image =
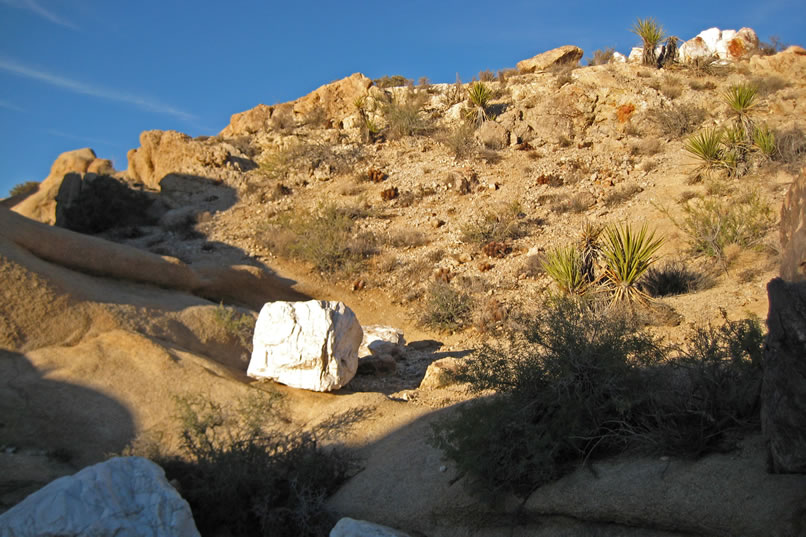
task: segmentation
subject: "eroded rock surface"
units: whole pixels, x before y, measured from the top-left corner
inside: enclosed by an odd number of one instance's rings
[[[577,64],[584,54],[583,50],[578,47],[571,45],[567,45],[544,52],[529,59],[523,60],[517,63],[517,69],[521,74],[525,74],[543,71],[557,65],[567,65],[572,66]]]

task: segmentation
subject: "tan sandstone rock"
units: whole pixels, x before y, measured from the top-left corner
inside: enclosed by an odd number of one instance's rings
[[[806,281],[806,168],[804,168],[796,181],[792,183],[788,190],[781,209],[781,221],[780,236],[782,256],[780,273],[783,279],[790,282]]]
[[[517,69],[522,74],[538,72],[546,70],[555,65],[576,65],[584,54],[583,50],[578,47],[570,45],[566,45],[537,55],[532,58],[523,60],[517,63]]]
[[[51,225],[56,222],[56,200],[65,176],[71,173],[83,174],[88,172],[100,174],[111,174],[116,173],[110,160],[97,158],[95,152],[89,148],[84,148],[62,153],[52,164],[50,173],[41,183],[38,190],[13,207],[12,210],[29,218]]]

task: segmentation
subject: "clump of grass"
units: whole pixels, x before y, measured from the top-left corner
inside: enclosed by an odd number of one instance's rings
[[[649,297],[641,289],[637,282],[656,260],[655,255],[657,251],[663,243],[662,237],[656,239],[654,232],[649,232],[645,224],[635,233],[629,224],[611,226],[606,229],[602,247],[602,255],[605,261],[604,275],[612,297],[613,302],[646,302]]]
[[[477,143],[473,135],[474,129],[472,124],[467,122],[461,122],[445,134],[438,139],[452,151],[456,159],[463,159],[473,154],[477,148]]]
[[[592,57],[588,60],[587,65],[590,66],[606,65],[611,61],[613,57],[615,52],[614,48],[610,47],[603,50],[602,49],[598,49],[594,52]]]
[[[473,307],[473,303],[470,296],[457,290],[447,282],[438,280],[431,283],[426,293],[424,309],[419,321],[425,326],[442,331],[454,331],[465,327],[470,319]]]
[[[765,126],[755,127],[755,129],[752,136],[754,145],[761,154],[765,160],[772,160],[776,158],[779,153],[774,132]]]
[[[424,94],[411,92],[405,97],[394,98],[381,106],[382,114],[388,125],[389,139],[398,139],[406,136],[421,135],[426,133],[430,130],[430,126],[427,120],[422,116],[421,111],[424,101]]]
[[[638,18],[636,22],[632,25],[631,31],[637,35],[641,39],[643,47],[642,61],[643,65],[654,66],[657,64],[657,57],[655,49],[665,36],[663,28],[655,19],[651,18],[642,19]]]
[[[493,242],[504,242],[508,240],[520,238],[524,233],[524,223],[522,217],[521,206],[517,201],[509,204],[483,211],[480,217],[462,226],[461,231],[461,240],[466,243],[473,243],[481,245]]]
[[[656,109],[651,112],[650,116],[665,134],[676,137],[682,136],[692,131],[702,123],[705,118],[705,110],[696,106],[685,104],[675,104],[671,106]]]
[[[676,349],[665,348],[630,317],[600,308],[589,302],[555,296],[541,306],[534,317],[518,320],[522,328],[501,346],[486,345],[469,358],[455,376],[477,392],[493,390],[499,395],[472,401],[432,426],[431,442],[454,462],[472,491],[491,501],[509,492],[526,499],[537,488],[581,467],[592,459],[623,452],[696,456],[733,447],[734,435],[758,428],[757,404],[763,337],[757,321],[726,321],[722,326],[697,329],[685,344]]]
[[[689,293],[704,288],[708,279],[702,274],[692,270],[684,263],[678,260],[665,263],[659,267],[652,267],[647,270],[641,282],[642,287],[651,297],[662,297]]]

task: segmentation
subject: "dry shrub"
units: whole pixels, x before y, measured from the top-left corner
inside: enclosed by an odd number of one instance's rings
[[[630,184],[628,185],[622,185],[611,190],[604,198],[604,202],[607,207],[612,207],[617,206],[627,201],[637,194],[644,190],[639,186],[634,184]]]
[[[615,51],[612,47],[603,50],[598,48],[593,54],[592,58],[589,59],[587,63],[588,66],[595,66],[608,64],[614,56]]]
[[[373,80],[373,84],[379,88],[384,89],[394,87],[409,86],[413,84],[413,81],[401,75],[395,75],[391,76],[385,75],[381,77]]]
[[[704,120],[706,116],[705,110],[699,107],[688,104],[675,104],[669,107],[653,110],[650,114],[650,116],[660,128],[662,132],[670,136],[679,137],[694,131]]]
[[[489,70],[480,71],[478,75],[478,80],[482,82],[489,82],[494,81],[496,77],[494,73],[491,70],[487,69]]]
[[[420,322],[427,327],[443,331],[453,331],[464,327],[469,320],[472,312],[472,300],[469,295],[458,291],[445,281],[438,280],[433,282],[427,290]]]
[[[559,196],[551,206],[552,211],[559,214],[569,213],[581,213],[586,211],[595,204],[595,200],[591,194],[586,192],[582,192],[580,193],[562,196]]]
[[[717,87],[715,83],[709,80],[704,81],[696,79],[689,80],[689,87],[694,90],[700,91],[705,90],[713,90]]]
[[[659,297],[689,293],[710,287],[713,283],[709,277],[701,273],[688,268],[684,262],[676,260],[666,262],[658,267],[651,267],[644,276],[641,282],[641,288],[652,297]]]
[[[430,241],[428,237],[423,233],[419,231],[405,229],[407,230],[400,230],[390,231],[388,235],[387,242],[390,245],[397,248],[412,248],[422,246],[428,244]]]
[[[439,141],[451,150],[456,159],[462,159],[471,156],[477,148],[477,143],[474,136],[474,129],[471,124],[463,122],[456,126],[446,133],[439,137]]]
[[[462,226],[461,231],[461,240],[466,243],[473,243],[482,245],[491,242],[501,242],[522,237],[525,233],[523,217],[520,204],[516,202],[487,209],[478,217]]]
[[[773,76],[758,76],[754,77],[750,80],[749,84],[757,89],[759,96],[766,97],[776,92],[791,86],[790,82],[780,77],[772,75]]]

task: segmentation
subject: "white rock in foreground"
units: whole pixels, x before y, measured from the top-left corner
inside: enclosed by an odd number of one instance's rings
[[[339,389],[345,385],[355,376],[358,365],[358,349],[363,339],[363,331],[354,313],[344,303],[312,300],[305,302],[278,302],[266,303],[261,310],[255,327],[252,356],[246,375],[255,378],[267,378],[292,387],[324,392]]]
[[[363,326],[363,340],[358,352],[359,357],[363,357],[385,353],[388,354],[395,354],[400,352],[400,348],[406,344],[403,332],[393,327],[378,325]]]
[[[0,537],[12,537],[74,535],[93,537],[174,537],[199,537],[189,505],[167,481],[163,471],[157,464],[140,457],[119,457],[88,467],[71,476],[63,477],[53,481],[0,516]]]
[[[339,520],[330,533],[328,537],[410,537],[409,535],[393,528],[368,522],[345,517]]]

